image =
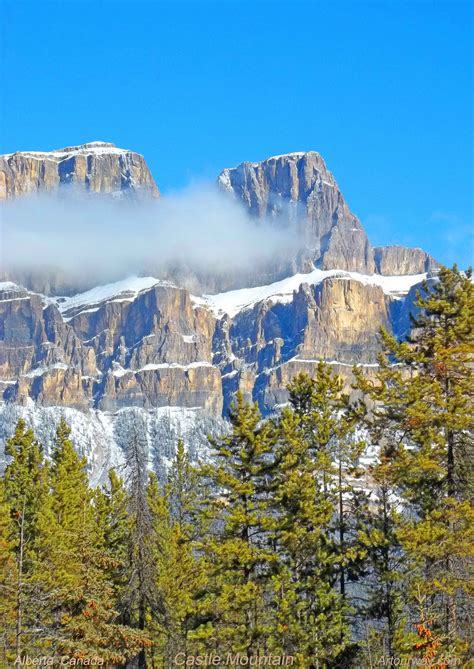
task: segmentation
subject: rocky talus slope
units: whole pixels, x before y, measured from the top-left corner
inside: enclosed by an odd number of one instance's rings
[[[222,173],[218,183],[233,197],[239,198],[255,217],[269,217],[276,224],[297,225],[305,242],[298,257],[287,259],[292,274],[276,272],[277,278],[255,286],[256,278],[241,277],[241,284],[234,290],[213,294],[194,294],[177,283],[147,276],[129,278],[68,296],[46,295],[36,287],[34,276],[24,285],[8,276],[0,286],[0,446],[21,414],[34,425],[48,447],[59,415],[65,414],[79,449],[87,455],[93,481],[101,481],[110,465],[123,462],[123,449],[132,426],[141,421],[149,444],[150,466],[159,472],[165,470],[178,436],[185,436],[194,452],[205,453],[207,435],[224,430],[222,419],[237,390],[257,402],[266,416],[287,401],[286,384],[301,370],[313,373],[321,358],[349,381],[352,365],[360,365],[370,374],[377,368],[378,332],[382,325],[400,334],[407,330],[415,288],[437,264],[423,250],[398,247],[372,248],[359,220],[351,213],[321,156],[313,152],[272,158],[257,164],[247,163]],[[58,191],[65,182],[99,194],[159,195],[142,157],[104,143],[94,143],[46,154],[14,154],[0,158],[0,182],[4,199],[44,190]]]

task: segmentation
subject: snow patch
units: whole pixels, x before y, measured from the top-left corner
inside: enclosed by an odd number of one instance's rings
[[[153,371],[165,369],[176,369],[185,370],[203,367],[213,367],[212,363],[205,361],[198,361],[184,365],[177,363],[150,363],[138,369],[126,369],[121,366],[116,366],[113,371],[112,374],[117,377],[121,377],[127,374],[135,374],[148,371]]]
[[[267,162],[271,160],[277,160],[283,158],[293,158],[297,159],[303,157],[308,152],[291,152],[289,153],[272,156],[264,160],[266,161],[263,162]]]
[[[120,156],[126,154],[135,152],[126,149],[118,148],[113,144],[105,142],[96,141],[80,145],[52,151],[21,151],[13,153],[0,155],[0,158],[8,159],[15,155],[19,155],[38,160],[43,160],[48,159],[57,162],[79,155],[93,155],[97,156],[112,155]]]
[[[9,281],[4,281],[6,282],[0,282],[0,291],[21,292],[23,292],[25,289],[17,284],[14,283]]]
[[[185,408],[173,406],[158,408],[149,411],[141,408],[124,408],[113,414],[97,410],[83,412],[76,409],[61,407],[38,407],[30,399],[25,406],[4,403],[0,403],[0,470],[5,465],[4,446],[7,439],[13,434],[17,421],[22,417],[32,429],[44,447],[46,455],[50,456],[53,447],[55,431],[62,416],[71,427],[71,438],[78,452],[86,457],[88,473],[93,486],[106,484],[109,468],[115,468],[122,477],[126,477],[125,454],[130,438],[138,429],[143,436],[149,465],[163,481],[175,454],[178,441],[182,437],[192,461],[207,458],[209,452],[208,435],[218,436],[228,431],[228,424],[220,418],[214,418],[199,408]]]
[[[184,342],[187,343],[196,343],[197,339],[197,335],[181,335]]]
[[[22,377],[31,378],[39,377],[47,373],[52,370],[59,369],[65,370],[68,369],[68,365],[63,363],[57,363],[47,367],[39,367],[34,369],[29,372],[22,375]]]
[[[154,277],[142,277],[132,276],[125,279],[112,283],[98,286],[85,292],[77,294],[71,297],[53,298],[56,304],[61,313],[65,313],[83,306],[95,305],[107,301],[133,301],[140,293],[157,285],[161,285],[175,287],[171,282],[160,280]]]
[[[352,280],[368,285],[379,286],[386,294],[395,298],[407,294],[411,287],[423,281],[427,277],[426,273],[414,275],[397,276],[365,275],[358,273],[339,270],[324,270],[316,269],[306,275],[300,273],[269,285],[243,289],[239,289],[218,294],[206,294],[201,297],[191,296],[192,301],[199,306],[205,306],[213,311],[216,316],[221,317],[225,314],[233,317],[241,311],[252,308],[256,304],[263,301],[269,301],[281,303],[288,303],[292,301],[294,291],[297,291],[302,284],[316,285],[328,278],[333,278],[341,280]]]

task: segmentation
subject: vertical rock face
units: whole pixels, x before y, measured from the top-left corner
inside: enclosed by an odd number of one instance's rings
[[[26,405],[32,399],[39,407],[64,406],[113,412],[132,407],[150,410],[168,406],[201,409],[217,417],[229,406],[237,389],[242,390],[248,398],[258,402],[265,413],[271,412],[276,404],[285,401],[287,383],[296,372],[305,370],[312,374],[321,358],[335,366],[341,375],[348,377],[353,363],[370,367],[376,365],[379,347],[378,334],[380,328],[405,327],[407,306],[403,305],[403,296],[417,280],[406,281],[397,279],[387,288],[386,279],[375,282],[367,276],[316,270],[310,275],[302,275],[265,287],[238,290],[218,296],[194,297],[185,289],[148,277],[121,281],[68,298],[46,298],[10,283],[0,284],[0,400]]]
[[[421,249],[417,248],[410,248],[393,245],[394,246],[374,247],[374,255],[377,272],[386,275],[403,275],[416,274],[422,272],[431,272],[439,267],[438,263],[427,253]]]
[[[193,306],[188,291],[155,281],[155,285],[144,291],[119,291],[107,299],[78,304],[59,309],[58,305],[12,284],[0,284],[0,399],[24,404],[33,399],[39,406],[66,406],[85,409],[96,408],[113,411],[126,407],[154,408],[167,406],[198,407],[218,416],[222,409],[221,373],[212,363],[212,347],[215,319],[209,310]]]
[[[286,386],[296,373],[303,371],[313,375],[320,360],[328,361],[342,377],[350,378],[352,365],[359,364],[369,368],[377,366],[379,347],[378,333],[381,327],[391,327],[395,300],[376,285],[368,285],[346,278],[326,278],[315,286],[302,283],[289,302],[262,301],[236,315],[226,328],[231,353],[232,365],[224,369],[223,384],[226,406],[231,400],[233,391],[240,389],[248,398],[258,402],[264,413],[272,412],[275,406],[287,401]]]
[[[0,388],[4,400],[13,400],[21,402],[28,398],[33,399],[44,405],[66,405],[81,408],[87,408],[91,396],[90,389],[83,385],[82,380],[96,375],[96,358],[93,350],[86,347],[68,324],[64,322],[56,306],[52,304],[46,306],[40,296],[28,292],[10,284],[0,284]]]
[[[266,416],[288,400],[286,385],[301,370],[313,375],[320,360],[325,360],[348,381],[354,364],[364,367],[369,375],[377,367],[378,333],[382,325],[399,335],[408,332],[416,285],[437,265],[425,251],[395,246],[372,248],[361,223],[350,211],[331,173],[317,152],[288,154],[222,171],[218,185],[241,202],[255,218],[256,226],[263,217],[278,225],[292,225],[301,240],[299,249],[285,250],[284,257],[272,259],[267,268],[255,267],[255,276],[237,274],[226,276],[223,287],[202,291],[197,277],[199,296],[189,294],[190,274],[172,275],[173,283],[152,277],[133,277],[85,291],[72,285],[67,297],[48,297],[37,292],[57,295],[64,282],[60,275],[33,273],[0,283],[0,445],[18,416],[27,414],[39,429],[46,420],[48,440],[59,415],[66,415],[75,427],[74,437],[92,464],[97,481],[120,456],[129,426],[138,419],[144,422],[156,471],[165,466],[162,443],[175,443],[177,436],[196,435],[196,448],[205,448],[206,435],[216,427],[239,389],[247,399],[257,401]],[[0,157],[0,200],[46,191],[58,193],[68,184],[88,193],[137,198],[160,195],[142,156],[105,143],[95,142],[48,153],[17,153]]]
[[[114,144],[103,142],[92,142],[81,145],[67,147],[50,152],[21,152],[0,156],[0,200],[10,199],[24,195],[47,191],[57,191],[60,186],[70,185],[92,193],[112,193],[138,197],[145,196],[158,197],[159,192],[143,157],[135,152],[117,148]]]
[[[260,218],[267,217],[282,221],[289,220],[296,228],[301,236],[304,251],[303,258],[324,269],[335,267],[369,274],[375,271],[373,252],[366,234],[358,219],[350,211],[333,176],[328,170],[322,157],[316,152],[286,154],[270,158],[258,163],[243,163],[235,168],[223,170],[218,180],[220,187],[242,201],[253,215]]]
[[[373,249],[359,220],[350,210],[332,174],[327,168],[323,158],[316,152],[297,152],[273,157],[257,163],[245,162],[234,168],[225,168],[218,178],[219,187],[241,201],[256,218],[268,218],[294,225],[301,237],[302,252],[295,260],[299,270],[308,272],[308,261],[318,268],[327,269],[335,268],[369,274],[376,272],[386,275],[418,274],[435,268],[437,264],[429,255],[420,249],[412,249],[399,246],[380,247]]]

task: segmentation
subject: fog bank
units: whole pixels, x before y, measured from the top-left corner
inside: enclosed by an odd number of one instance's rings
[[[20,198],[2,204],[0,212],[0,259],[2,275],[25,273],[58,273],[70,282],[90,285],[116,279],[134,273],[152,272],[156,275],[174,266],[189,268],[192,272],[219,275],[253,272],[260,266],[264,267],[281,257],[290,257],[297,244],[295,232],[271,222],[252,219],[240,204],[210,185],[199,185],[156,201],[140,202],[62,190],[61,195],[43,195]]]

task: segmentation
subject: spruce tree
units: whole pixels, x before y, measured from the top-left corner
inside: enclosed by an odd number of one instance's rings
[[[474,289],[470,271],[464,274],[454,269],[441,268],[437,278],[424,284],[416,299],[417,314],[412,318],[412,331],[407,341],[400,342],[383,330],[384,354],[380,356],[380,367],[376,382],[372,384],[359,375],[359,386],[373,405],[368,423],[373,433],[384,433],[387,444],[385,451],[391,464],[391,478],[405,506],[404,513],[400,515],[397,535],[409,566],[405,594],[408,605],[408,626],[405,632],[411,640],[415,624],[423,626],[423,610],[429,609],[430,633],[440,640],[443,652],[457,658],[467,657],[472,638],[468,631],[472,614],[472,569],[474,554],[472,527],[472,468],[474,415],[473,411]],[[400,631],[399,646],[405,657],[420,657],[415,647],[409,650]]]
[[[125,571],[127,580],[119,602],[120,620],[126,625],[138,630],[148,639],[147,628],[162,620],[164,610],[162,598],[156,587],[157,579],[157,564],[155,559],[153,541],[153,515],[150,505],[150,497],[148,493],[148,455],[146,439],[146,428],[139,416],[135,415],[127,448],[126,457],[127,477],[126,482],[127,494],[128,536],[126,542]],[[147,669],[147,651],[144,646],[137,655],[137,669]]]
[[[50,473],[50,494],[43,503],[40,513],[38,546],[35,576],[43,592],[43,600],[47,605],[47,618],[42,621],[45,638],[50,642],[52,651],[80,659],[98,657],[110,662],[123,662],[138,652],[147,642],[146,638],[122,625],[115,623],[117,614],[113,607],[113,587],[107,577],[110,562],[101,545],[99,528],[96,522],[92,491],[89,485],[85,468],[86,460],[77,455],[70,437],[70,429],[62,418],[57,429]]]
[[[289,384],[290,407],[285,409],[277,422],[278,444],[272,486],[276,522],[275,546],[278,557],[278,568],[274,580],[274,603],[280,651],[298,656],[299,667],[329,666],[351,652],[346,600],[344,587],[349,554],[349,537],[345,532],[345,514],[341,501],[345,488],[343,480],[342,441],[348,437],[349,427],[342,414],[345,407],[341,382],[332,375],[328,366],[320,363],[315,380],[302,373]],[[334,461],[336,454],[341,458],[336,468]]]
[[[128,579],[127,566],[127,547],[129,539],[129,529],[128,497],[124,483],[115,470],[111,469],[108,474],[108,483],[106,487],[95,491],[94,500],[95,513],[99,535],[99,542],[109,559],[107,574],[114,590],[114,600],[119,603],[123,598]]]
[[[38,593],[34,577],[34,559],[39,533],[39,511],[47,490],[46,475],[42,448],[36,439],[32,430],[27,428],[24,420],[19,420],[13,435],[6,443],[5,451],[10,460],[4,473],[4,488],[5,500],[10,510],[14,531],[13,539],[16,563],[15,570],[16,575],[15,596],[15,657],[21,656],[34,648],[38,635],[38,613],[36,603]]]
[[[199,598],[205,592],[207,577],[203,559],[199,554],[198,543],[204,536],[204,529],[200,514],[199,477],[196,468],[191,464],[183,442],[179,439],[175,458],[169,472],[165,489],[160,493],[156,484],[149,486],[154,521],[155,553],[157,565],[157,589],[162,595],[164,610],[164,624],[160,633],[164,641],[163,655],[166,666],[172,666],[176,652],[182,652],[186,657],[196,649],[192,639],[195,628],[199,626]]]
[[[382,662],[384,658],[395,658],[396,638],[403,621],[402,610],[402,580],[405,574],[404,561],[397,533],[398,510],[395,489],[392,481],[390,460],[382,450],[375,463],[368,467],[366,482],[371,487],[358,520],[358,541],[366,556],[365,567],[365,577],[360,584],[357,611],[359,617],[357,628],[364,640],[363,649],[366,657],[370,657],[374,663]]]
[[[18,608],[18,568],[15,550],[18,539],[15,529],[10,506],[6,500],[4,480],[0,478],[0,667],[6,667],[14,662],[16,655],[17,612]]]
[[[222,652],[240,653],[249,660],[265,653],[273,624],[267,604],[274,557],[270,544],[273,519],[269,510],[267,476],[270,469],[273,445],[271,424],[262,422],[257,406],[246,404],[240,392],[230,412],[231,434],[211,441],[216,464],[203,467],[203,473],[209,483],[209,497],[206,501],[206,513],[211,522],[210,530],[202,545],[209,576],[207,601],[208,615],[195,633],[195,638],[200,639],[208,650],[218,649]]]

